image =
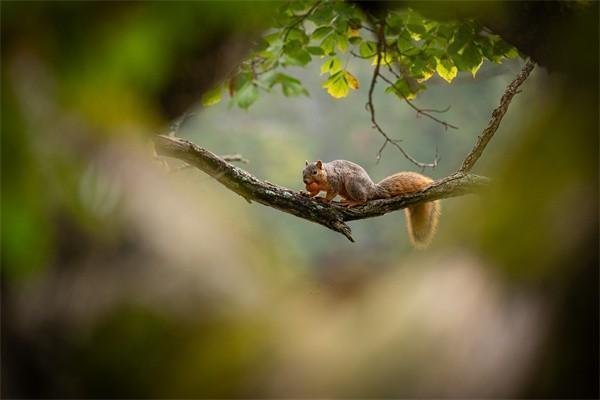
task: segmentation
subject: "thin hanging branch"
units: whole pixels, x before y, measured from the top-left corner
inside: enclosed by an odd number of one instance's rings
[[[342,234],[351,241],[354,241],[351,230],[345,222],[379,216],[420,203],[445,198],[459,196],[475,192],[488,184],[489,179],[481,176],[459,173],[434,182],[426,188],[418,192],[389,199],[373,200],[364,205],[353,208],[348,208],[336,202],[326,203],[307,196],[301,192],[285,188],[260,179],[226,161],[211,152],[184,139],[168,136],[160,135],[155,137],[154,141],[157,154],[176,158],[200,169],[249,202],[253,201],[319,224]]]
[[[377,161],[379,162],[383,151],[388,143],[397,148],[402,154],[406,158],[419,168],[423,169],[428,167],[433,168],[437,166],[437,158],[431,163],[424,163],[419,161],[409,154],[399,143],[402,140],[393,139],[384,131],[376,120],[375,109],[373,101],[373,93],[377,82],[377,78],[382,76],[380,73],[380,69],[383,55],[384,37],[384,24],[379,25],[377,46],[376,63],[368,93],[368,100],[366,104],[366,108],[369,112],[371,116],[371,121],[372,125],[385,139],[377,154]]]
[[[473,167],[482,154],[487,145],[496,132],[514,96],[519,92],[519,88],[527,78],[533,69],[535,65],[531,60],[528,60],[518,75],[507,87],[501,99],[498,107],[494,110],[486,128],[482,132],[479,136],[475,145],[469,154],[465,158],[458,172],[464,173],[468,173]]]

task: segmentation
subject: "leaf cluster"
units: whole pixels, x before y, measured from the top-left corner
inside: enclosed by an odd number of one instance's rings
[[[384,73],[389,73],[392,78],[385,79],[388,85],[385,92],[395,94],[401,99],[413,99],[426,88],[425,82],[436,74],[450,84],[461,71],[470,72],[474,78],[485,59],[498,64],[504,59],[518,56],[516,49],[472,20],[440,22],[425,18],[413,10],[409,9],[390,11],[380,19],[365,14],[356,5],[340,1],[327,1],[301,0],[282,4],[279,8],[271,29],[264,35],[249,56],[225,82],[203,96],[203,105],[217,104],[227,91],[231,103],[246,109],[258,99],[260,92],[269,92],[278,86],[286,97],[309,94],[300,81],[287,73],[286,68],[293,66],[304,67],[316,58],[321,62],[320,73],[326,78],[322,85],[333,98],[347,97],[351,91],[359,88],[360,82],[350,70],[350,59],[366,62],[373,66],[377,63],[379,48],[381,48],[380,64]]]

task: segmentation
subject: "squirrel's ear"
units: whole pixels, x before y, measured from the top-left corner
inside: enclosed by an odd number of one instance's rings
[[[309,164],[308,160],[305,160],[305,166],[308,166]]]
[[[322,169],[322,162],[323,161],[319,160],[316,162],[318,169]]]

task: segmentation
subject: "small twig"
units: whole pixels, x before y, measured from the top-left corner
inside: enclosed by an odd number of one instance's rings
[[[432,113],[430,112],[437,113],[444,113],[448,112],[451,108],[451,106],[449,105],[445,108],[440,110],[436,109],[421,109],[421,113],[426,112]]]
[[[463,173],[469,172],[473,167],[482,154],[485,148],[497,130],[501,121],[506,113],[513,98],[519,92],[519,88],[527,78],[533,69],[535,65],[531,60],[528,60],[518,75],[507,87],[501,99],[498,107],[494,110],[486,128],[482,132],[477,139],[475,146],[465,158],[458,172]]]
[[[458,129],[458,127],[449,123],[439,119],[429,114],[429,112],[445,112],[443,111],[436,111],[438,110],[431,111],[427,111],[423,109],[421,109],[414,105],[409,99],[404,96],[402,96],[407,104],[416,111],[418,115],[423,115],[441,124],[445,127],[446,131],[448,128],[457,129]]]
[[[397,94],[401,96],[408,105],[416,111],[417,111],[417,115],[423,115],[427,117],[444,126],[446,130],[449,128],[458,129],[458,127],[445,121],[439,119],[429,114],[429,113],[433,112],[442,113],[446,112],[450,109],[450,105],[445,109],[441,110],[429,109],[422,109],[418,107],[411,102],[407,97],[403,95],[395,89],[395,85],[386,78],[382,77],[385,81],[393,87]],[[405,79],[401,76],[388,64],[387,67],[390,72],[398,79]]]

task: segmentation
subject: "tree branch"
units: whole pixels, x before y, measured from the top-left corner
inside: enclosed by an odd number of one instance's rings
[[[458,172],[463,173],[468,173],[473,167],[482,154],[485,148],[497,130],[515,94],[519,93],[518,89],[527,78],[533,69],[535,64],[530,60],[528,60],[518,75],[507,87],[500,101],[499,105],[493,112],[490,120],[487,126],[478,137],[475,145],[469,154],[465,158]]]
[[[458,172],[446,178],[436,181],[421,191],[389,199],[373,200],[364,205],[350,209],[336,202],[326,204],[314,198],[310,198],[301,192],[289,189],[261,180],[242,169],[231,164],[209,151],[181,138],[160,135],[155,137],[154,141],[157,154],[179,159],[200,169],[249,202],[253,201],[319,224],[340,233],[353,242],[352,231],[345,222],[379,216],[416,204],[439,199],[459,196],[475,192],[488,184],[488,178]]]

